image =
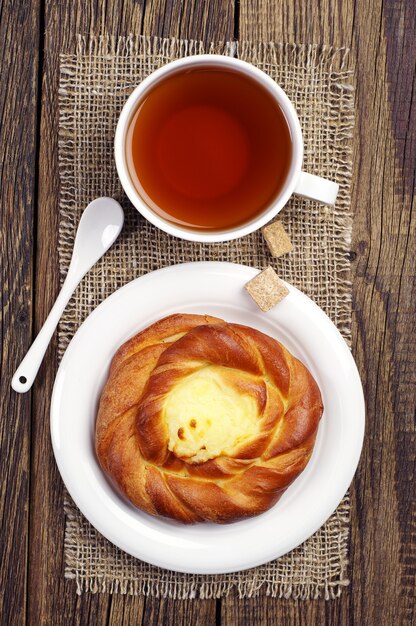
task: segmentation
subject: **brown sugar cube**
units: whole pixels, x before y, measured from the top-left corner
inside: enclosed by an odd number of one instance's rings
[[[273,257],[278,257],[291,251],[292,249],[292,244],[282,224],[278,219],[261,230]]]
[[[266,312],[288,295],[289,291],[273,269],[269,266],[257,275],[246,284],[245,288],[257,304],[262,311]]]

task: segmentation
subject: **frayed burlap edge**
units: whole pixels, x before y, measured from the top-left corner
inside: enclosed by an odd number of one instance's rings
[[[152,37],[139,35],[117,36],[105,34],[99,36],[89,35],[76,35],[76,56],[100,57],[113,56],[140,56],[140,55],[165,57],[167,61],[194,54],[220,54],[244,57],[248,49],[255,64],[258,61],[278,64],[283,60],[287,63],[312,66],[327,66],[328,72],[347,70],[351,75],[353,71],[347,69],[350,52],[349,47],[337,47],[320,44],[305,44],[269,42],[232,41],[204,43],[200,40]],[[73,58],[73,54],[61,53],[60,57],[63,62],[69,57]]]
[[[267,565],[231,574],[214,575],[190,575],[162,569],[145,564],[145,575],[125,579],[102,573],[85,575],[80,572],[73,538],[79,535],[78,516],[73,514],[77,509],[68,495],[65,500],[66,527],[65,538],[65,555],[66,561],[65,578],[76,581],[76,591],[79,596],[82,592],[101,593],[119,593],[123,595],[141,595],[159,598],[182,599],[217,599],[228,596],[235,591],[240,599],[257,597],[261,594],[275,598],[307,600],[323,598],[329,600],[339,597],[343,588],[347,587],[350,582],[347,575],[349,561],[348,556],[350,501],[347,493],[337,510],[338,523],[337,536],[340,551],[339,568],[339,578],[334,580],[316,581],[306,584],[298,584],[290,580],[272,580],[273,576],[265,577],[262,571]]]
[[[84,591],[147,595],[157,597],[182,598],[218,598],[229,595],[235,589],[239,597],[254,597],[262,593],[271,597],[309,599],[322,597],[329,599],[338,597],[343,587],[349,584],[347,576],[349,529],[349,499],[346,495],[333,517],[336,531],[338,575],[334,578],[300,583],[294,578],[282,579],[279,573],[269,570],[272,564],[233,574],[214,576],[188,575],[165,570],[137,561],[141,567],[140,572],[134,572],[134,564],[128,568],[129,579],[95,568],[92,548],[91,570],[80,570],[77,546],[82,516],[68,495],[65,501],[66,525],[65,542],[66,578],[75,579],[78,593]],[[200,42],[130,36],[118,38],[109,36],[93,37],[78,36],[77,41],[76,57],[147,56],[156,55],[165,62],[175,58],[192,54],[215,53],[238,56],[256,64],[261,63],[263,67],[268,64],[290,63],[295,67],[305,65],[318,68],[324,66],[328,73],[341,72],[345,76],[352,74],[347,70],[348,48],[337,49],[329,46],[266,43],[232,42],[204,45]],[[339,265],[342,271],[349,272],[348,253],[350,249],[352,222],[349,211],[340,211],[334,215],[339,236],[336,253],[345,258],[345,264]],[[347,279],[337,295],[344,311],[337,324],[346,341],[350,344],[351,322],[351,289]],[[61,195],[60,264],[62,276],[66,271],[69,259],[65,251],[70,243],[72,224],[67,229],[62,219],[68,209],[64,199]],[[351,165],[349,157],[338,170],[341,192],[349,196]],[[353,89],[351,85],[339,83],[339,88],[345,90],[351,89],[351,97],[349,102],[350,114],[345,116],[345,140],[351,136],[353,124]],[[62,54],[60,98],[71,97],[65,85],[67,61],[75,56]],[[62,326],[60,336],[60,354],[61,356],[74,330]],[[60,135],[60,155],[61,175],[65,173],[65,162],[61,159],[63,144],[69,139]],[[107,541],[94,530],[93,543]],[[253,263],[260,267],[264,264],[264,260],[255,258]],[[328,209],[323,207],[319,219],[325,220],[325,213]],[[253,243],[258,243],[258,235],[253,235]],[[301,547],[290,553],[296,555]],[[215,246],[211,246],[215,256]]]

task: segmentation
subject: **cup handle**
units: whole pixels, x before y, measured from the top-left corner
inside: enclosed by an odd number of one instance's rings
[[[336,200],[339,188],[338,184],[330,180],[301,171],[300,176],[294,190],[294,193],[303,197],[320,202],[325,204],[334,205]]]

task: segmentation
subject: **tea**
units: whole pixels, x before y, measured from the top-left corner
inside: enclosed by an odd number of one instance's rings
[[[143,98],[133,116],[127,132],[126,160],[132,182],[143,199],[155,213],[175,224],[199,230],[226,230],[251,221],[279,195],[289,172],[292,156],[292,144],[289,126],[284,114],[270,93],[253,79],[239,72],[212,66],[198,67],[172,73],[154,86]]]

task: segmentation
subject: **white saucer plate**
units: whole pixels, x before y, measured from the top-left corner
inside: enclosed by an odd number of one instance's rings
[[[53,447],[59,470],[71,496],[84,515],[105,537],[131,555],[152,564],[176,571],[207,574],[231,572],[250,568],[279,557],[298,546],[319,529],[337,507],[349,486],[357,466],[363,442],[365,413],[362,388],[357,368],[347,345],[330,319],[303,293],[288,284],[290,294],[268,313],[261,313],[243,286],[257,273],[255,269],[239,265],[215,262],[200,262],[173,266],[156,271],[135,280],[118,290],[96,308],[80,327],[68,347],[58,370],[51,403],[51,430]],[[279,340],[308,367],[319,384],[325,408],[312,457],[307,467],[274,507],[258,517],[228,525],[200,524],[189,526],[150,516],[137,509],[124,498],[99,467],[94,448],[95,420],[100,393],[106,380],[111,359],[118,347],[131,336],[162,317],[177,312],[207,314],[254,327]]]

